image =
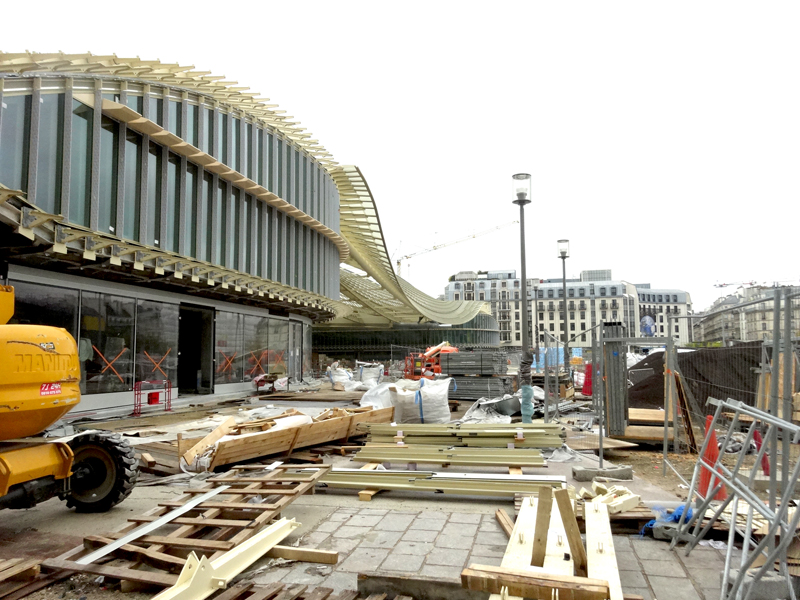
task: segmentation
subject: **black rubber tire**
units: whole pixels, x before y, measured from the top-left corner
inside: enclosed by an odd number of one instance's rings
[[[92,477],[77,479],[73,476],[71,483],[71,490],[66,498],[67,506],[79,512],[106,512],[130,495],[137,481],[139,472],[134,450],[119,434],[107,432],[98,432],[79,436],[68,442],[75,456],[72,470],[73,474],[82,467],[91,466]]]

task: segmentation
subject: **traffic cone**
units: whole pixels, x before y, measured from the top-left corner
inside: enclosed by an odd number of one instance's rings
[[[711,468],[715,465],[719,457],[719,449],[715,431],[711,427],[713,416],[707,415],[705,432],[707,437],[710,437],[704,454],[701,458],[701,464],[704,464]],[[711,471],[707,468],[701,468],[698,489],[699,494],[705,498],[709,492],[709,490],[713,490],[716,485],[717,478],[713,476]],[[720,501],[727,499],[727,493],[724,485],[716,495],[714,499]]]

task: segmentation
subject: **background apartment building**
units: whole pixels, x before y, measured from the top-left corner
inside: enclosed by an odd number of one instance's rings
[[[623,280],[613,279],[610,270],[581,271],[580,279],[567,279],[566,285],[569,337],[577,336],[569,345],[573,347],[590,347],[592,340],[590,330],[601,322],[618,321],[623,323],[630,336],[667,336],[665,314],[687,314],[691,312],[691,299],[687,292],[679,290],[651,290],[649,284],[636,285]],[[521,313],[524,298],[521,281],[514,270],[492,271],[462,271],[451,277],[443,295],[446,300],[482,300],[490,303],[492,313],[499,325],[501,347],[521,346]],[[537,332],[541,344],[547,334],[562,340],[565,328],[563,315],[565,298],[562,279],[548,279],[530,278],[527,283],[527,290],[530,333]],[[685,319],[681,319],[672,335],[680,344],[690,341],[691,331]],[[641,323],[644,316],[652,318],[652,326],[644,332]]]

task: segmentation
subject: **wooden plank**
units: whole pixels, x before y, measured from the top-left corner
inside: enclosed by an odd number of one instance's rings
[[[224,421],[215,429],[182,455],[188,465],[191,465],[196,457],[203,453],[223,437],[231,432],[236,426],[236,421],[235,417],[231,416]]]
[[[206,527],[223,527],[246,528],[251,528],[255,526],[254,520],[219,519],[215,518],[195,518],[179,517],[170,521],[170,524],[183,525],[190,525]],[[156,520],[160,517],[152,516],[140,516],[138,517],[131,517],[127,519],[129,522],[140,523],[151,522]]]
[[[6,562],[15,564],[8,565],[6,564],[0,574],[0,581],[29,581],[38,575],[40,571],[40,561],[35,559],[25,560],[20,559],[17,563],[15,558]]]
[[[572,555],[568,551],[569,547],[566,538],[566,531],[562,521],[560,510],[551,510],[550,526],[547,533],[547,541],[546,554],[544,562],[544,568],[547,572],[569,576],[574,575],[574,561]],[[569,560],[565,560],[565,555],[569,555]]]
[[[610,593],[609,600],[623,600],[623,596],[608,511],[606,505],[600,502],[584,504],[584,517],[586,524],[586,539],[588,566],[588,576],[594,578],[603,578],[608,581]]]
[[[583,545],[580,532],[577,521],[567,489],[555,490],[554,494],[566,533],[571,553],[574,563],[575,575],[582,577],[586,577],[588,573],[587,568],[587,559],[586,550]]]
[[[663,435],[664,431],[663,426],[627,426],[625,429],[625,434],[621,436],[611,436],[617,439],[657,442],[663,442]],[[668,433],[669,439],[672,440],[674,435],[673,427],[668,427]]]
[[[0,563],[0,577],[2,577],[2,570],[10,568],[22,562],[25,559],[19,558],[15,558],[13,559],[9,559],[5,560]]]
[[[154,536],[150,535],[141,537],[136,540],[137,543],[165,545],[174,548],[178,548],[191,550],[210,551],[226,551],[231,549],[236,545],[228,541],[187,538],[177,538],[165,536]],[[120,539],[127,534],[123,532],[115,532],[104,535],[110,539]]]
[[[555,574],[539,571],[508,568],[473,564],[461,572],[462,586],[468,589],[499,594],[507,587],[507,594],[535,600],[550,600],[553,596],[553,590],[558,590],[558,600],[607,600],[609,596],[609,585],[605,580]]]
[[[267,552],[266,556],[272,558],[285,558],[283,559],[324,564],[337,564],[338,560],[338,552],[299,547],[295,547],[280,545],[276,545]]]
[[[49,559],[42,562],[42,568],[54,570],[59,569],[75,572],[89,573],[117,579],[130,581],[163,587],[171,587],[177,582],[178,576],[149,571],[118,567],[110,567],[94,564],[83,565],[72,561],[60,559]]]
[[[546,554],[548,533],[551,517],[552,505],[553,497],[551,488],[545,487],[540,490],[538,498],[535,504],[536,510],[536,516],[534,534],[534,540],[530,565],[537,567],[543,567]]]
[[[495,514],[496,519],[498,523],[503,530],[506,535],[510,537],[513,531],[513,522],[512,520],[504,509],[498,509]]]
[[[266,600],[278,593],[284,588],[284,584],[276,582],[265,586],[256,586],[251,590],[251,594],[247,600]]]
[[[275,596],[274,600],[295,600],[301,596],[309,586],[300,584],[290,584],[276,596]]]
[[[182,558],[136,546],[132,544],[126,544],[112,552],[114,556],[127,559],[132,562],[141,561],[154,567],[169,572],[179,572],[183,567],[186,561]],[[88,536],[84,538],[84,547],[91,550],[105,546],[113,542],[113,539],[101,536]]]
[[[220,594],[215,596],[214,600],[237,600],[255,585],[253,581],[240,581],[230,587]]]
[[[205,510],[215,508],[234,510],[275,510],[281,507],[276,504],[254,503],[241,502],[207,501],[200,504],[191,510]],[[186,502],[176,501],[164,501],[158,503],[158,506],[171,507],[182,507]]]
[[[314,590],[304,596],[304,600],[325,600],[333,593],[333,589],[331,588],[318,587],[313,589]]]
[[[371,501],[372,498],[383,490],[360,490],[358,494],[359,501],[363,501],[367,502]]]
[[[513,466],[509,466],[508,469],[509,474],[520,475],[524,474],[521,467]]]
[[[252,489],[240,489],[230,488],[219,492],[219,494],[248,496],[265,495],[294,495],[298,493],[297,489],[287,486],[272,487],[256,486]],[[189,488],[181,491],[186,494],[203,494],[208,492],[210,488]]]

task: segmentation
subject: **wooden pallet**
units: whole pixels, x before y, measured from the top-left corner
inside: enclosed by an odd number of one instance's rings
[[[14,559],[0,560],[0,598],[12,593],[28,585],[28,582],[36,578],[40,572],[40,560],[16,558]]]
[[[631,510],[609,515],[613,532],[615,533],[639,533],[646,523],[655,518],[655,514],[644,503],[640,503],[637,507]],[[577,520],[581,530],[581,532],[585,532],[584,509],[586,503],[577,503],[575,511]],[[519,513],[523,499],[527,496],[523,494],[517,494],[515,497],[515,510]]]
[[[158,507],[140,516],[129,518],[131,524],[117,532],[84,537],[84,545],[57,558],[43,561],[42,568],[49,571],[80,572],[101,575],[117,580],[161,587],[173,586],[190,552],[214,560],[259,532],[299,496],[313,491],[317,481],[330,469],[330,465],[283,465],[266,472],[263,465],[246,467],[240,467],[211,479],[195,489],[186,489],[183,496],[174,501],[160,501]],[[86,565],[78,564],[76,560],[90,551],[121,538],[141,524],[153,521],[179,507],[199,494],[204,494],[221,485],[231,486],[209,500],[203,502],[161,527],[124,545],[107,556],[126,561],[113,567],[94,563]],[[262,502],[253,502],[260,497]]]

